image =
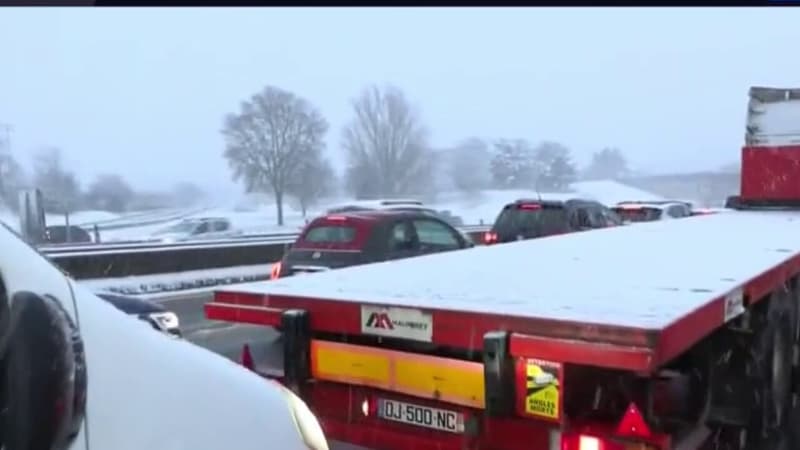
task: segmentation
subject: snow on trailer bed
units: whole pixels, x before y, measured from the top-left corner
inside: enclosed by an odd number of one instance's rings
[[[800,213],[735,211],[725,214],[694,217],[675,221],[653,222],[424,256],[257,283],[242,284],[229,291],[218,291],[216,303],[251,303],[256,295],[260,306],[283,309],[295,307],[309,309],[313,328],[362,330],[361,304],[418,309],[432,313],[432,343],[463,346],[465,334],[470,334],[470,348],[480,348],[482,333],[499,328],[533,335],[649,349],[648,366],[671,359],[742,310],[742,294],[756,300],[800,269]]]

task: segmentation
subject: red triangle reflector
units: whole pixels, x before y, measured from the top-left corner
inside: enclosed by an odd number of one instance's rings
[[[244,344],[242,350],[240,361],[242,366],[250,370],[254,370],[254,362],[251,354],[250,349],[248,344]]]
[[[651,437],[651,431],[644,419],[640,411],[635,404],[631,401],[624,415],[618,425],[616,433],[621,436],[645,438]]]

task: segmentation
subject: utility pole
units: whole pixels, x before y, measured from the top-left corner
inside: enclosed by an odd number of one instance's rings
[[[11,166],[11,134],[13,130],[10,124],[0,123],[0,204],[4,202],[7,188],[8,188],[7,181],[10,174]]]

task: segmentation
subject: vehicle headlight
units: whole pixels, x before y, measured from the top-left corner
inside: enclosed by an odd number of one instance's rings
[[[275,382],[286,395],[288,405],[294,421],[305,444],[311,450],[329,450],[327,440],[321,427],[316,417],[307,406],[305,402],[289,389],[279,383]]]
[[[179,318],[175,313],[171,312],[162,312],[160,313],[153,313],[150,315],[152,319],[156,321],[165,329],[173,329],[179,327]]]

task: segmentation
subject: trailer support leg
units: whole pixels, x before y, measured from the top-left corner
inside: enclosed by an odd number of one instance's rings
[[[508,349],[509,335],[506,331],[494,331],[484,334],[483,350],[485,410],[487,415],[496,417],[509,415],[513,414],[515,406],[515,383],[514,362]]]
[[[299,395],[300,391],[300,385],[311,378],[310,350],[311,338],[309,314],[303,310],[288,310],[282,313],[281,322],[283,333],[283,346],[284,384]]]

